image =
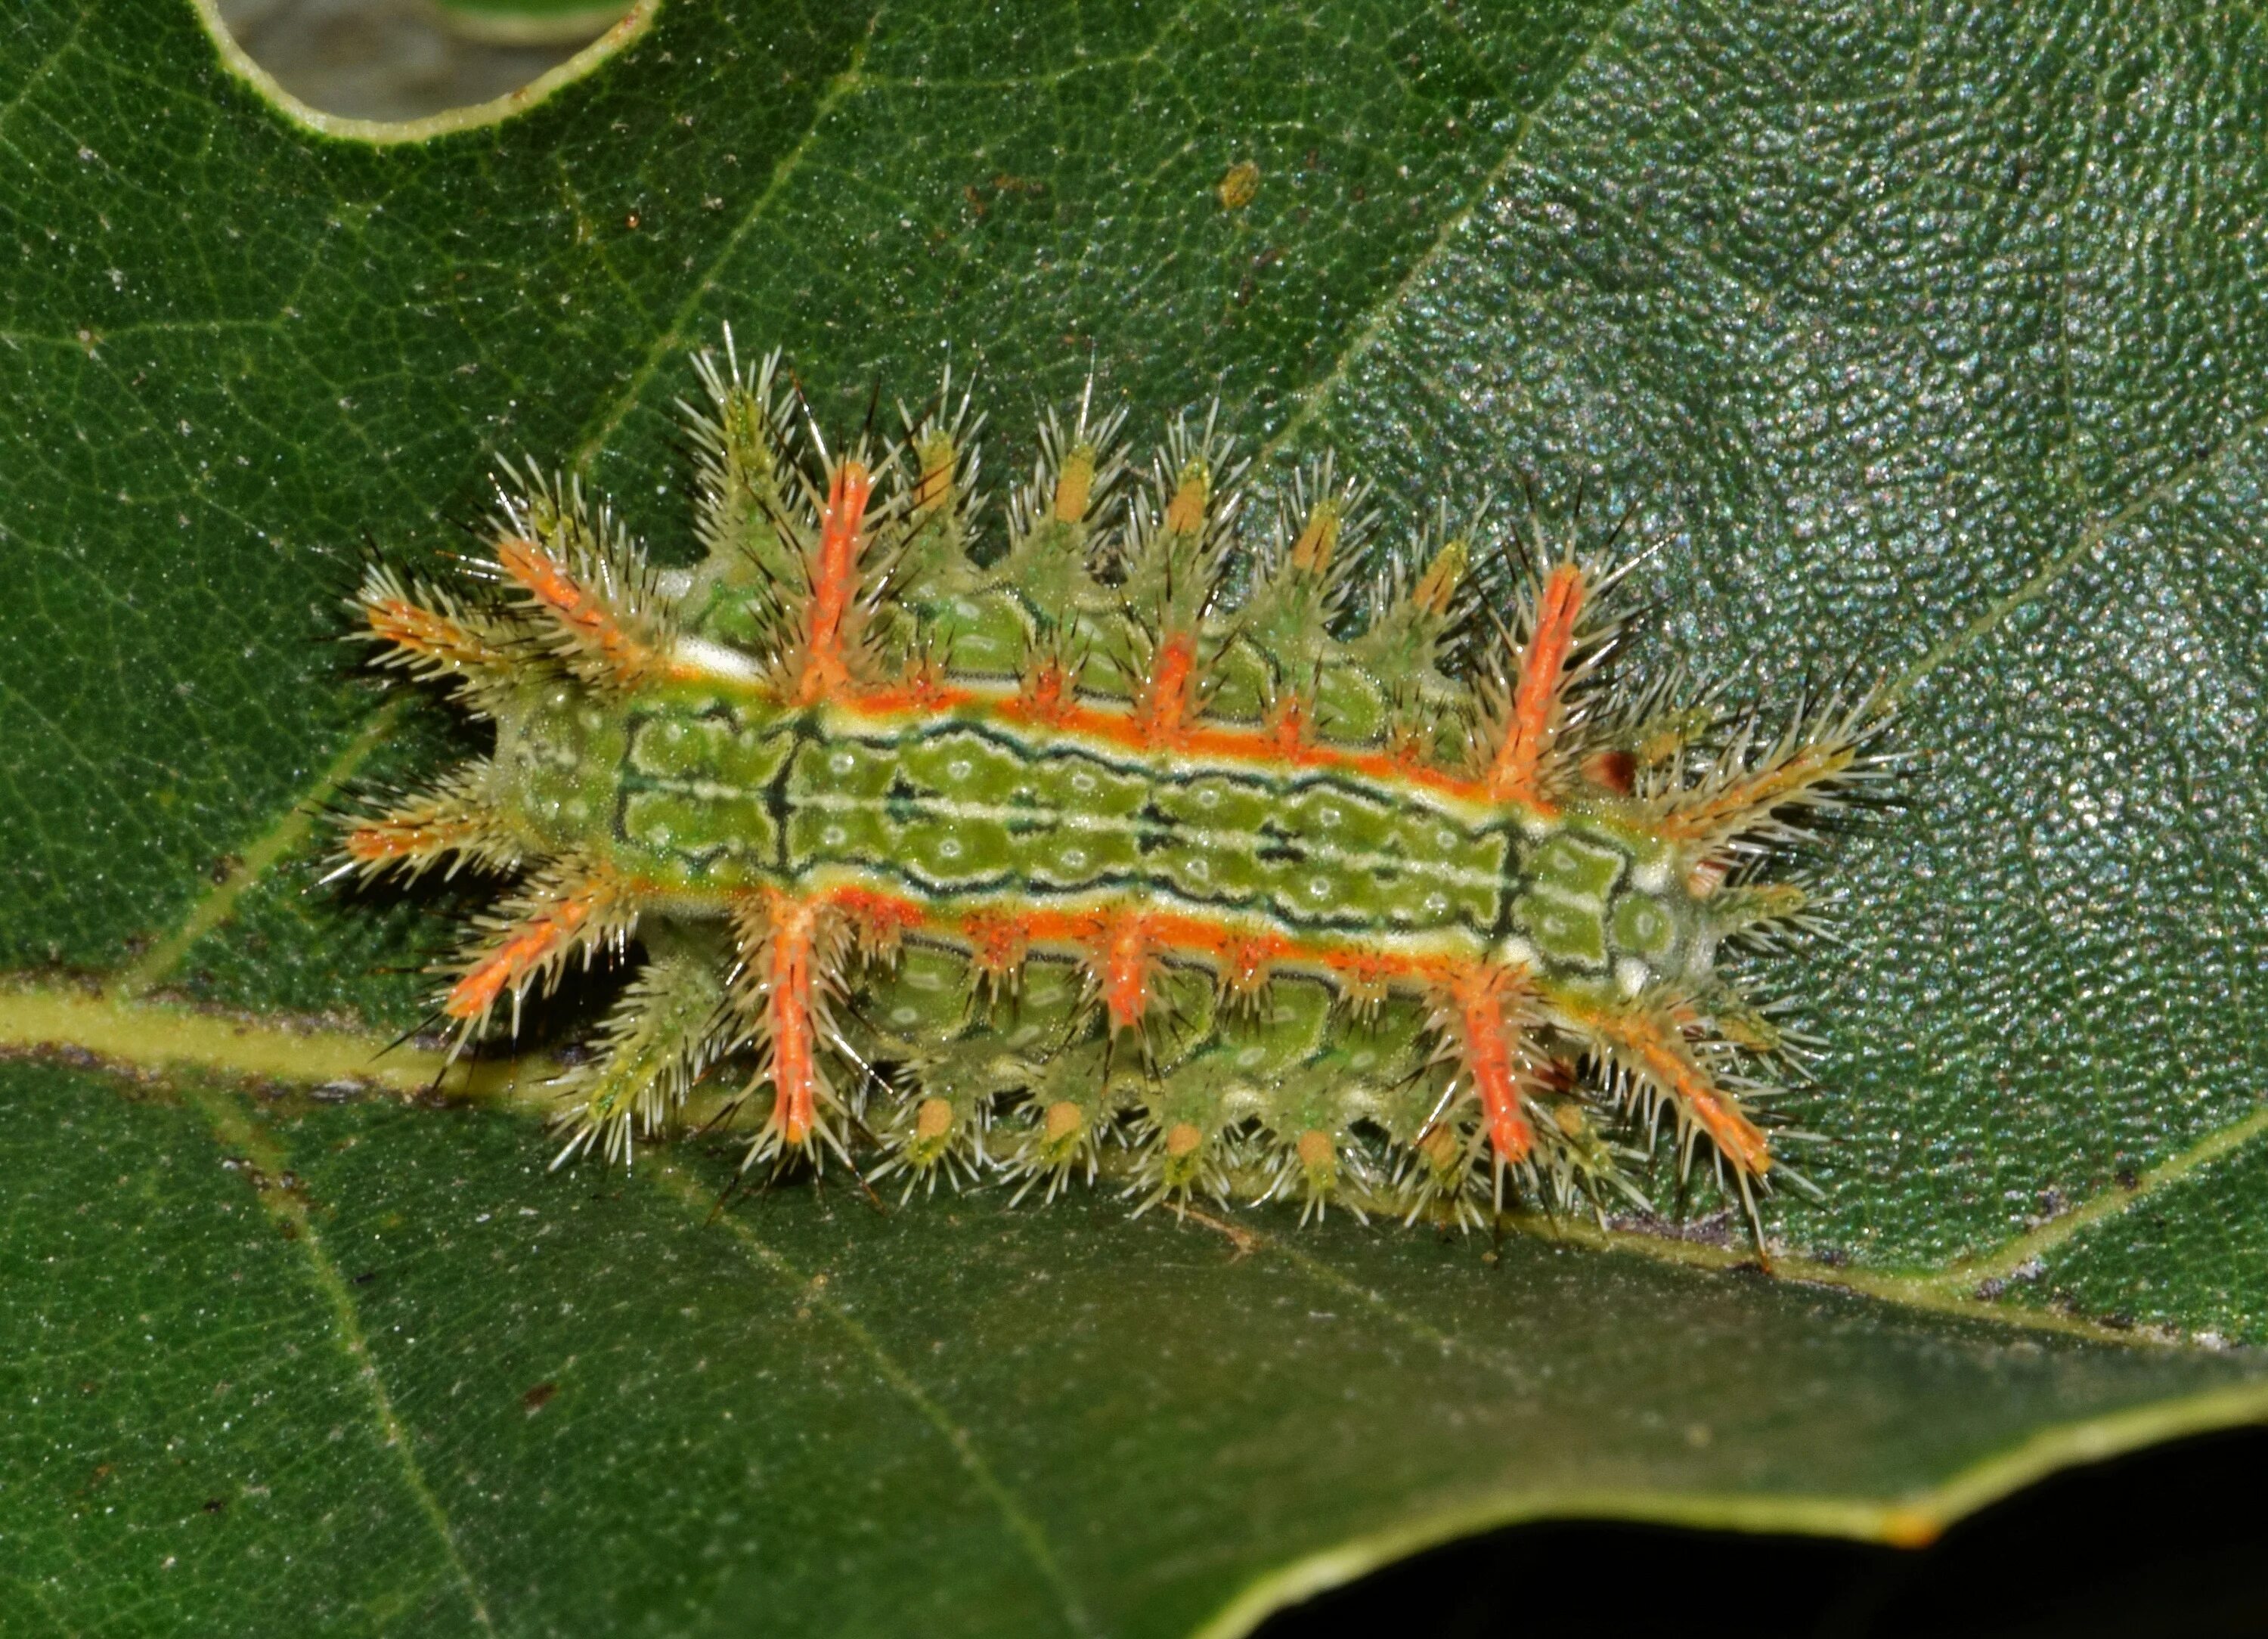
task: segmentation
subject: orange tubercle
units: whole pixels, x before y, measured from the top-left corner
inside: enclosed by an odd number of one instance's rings
[[[812,1010],[815,937],[821,905],[775,894],[770,900],[771,935],[768,953],[769,978],[766,1005],[775,1100],[772,1121],[788,1145],[799,1147],[807,1141],[815,1125],[819,1077],[815,1056],[815,1030]]]
[[[496,663],[500,658],[493,645],[462,623],[416,604],[387,598],[364,603],[366,621],[373,635],[400,648],[449,665],[475,665]]]
[[[1525,987],[1521,975],[1507,968],[1474,966],[1460,970],[1450,978],[1449,991],[1457,1015],[1464,1069],[1472,1078],[1493,1150],[1501,1161],[1516,1164],[1525,1159],[1533,1149],[1533,1131],[1521,1108],[1520,1084],[1521,1071],[1521,1028],[1509,1011]]]
[[[1491,798],[1515,799],[1543,806],[1536,780],[1557,731],[1565,673],[1587,589],[1581,569],[1568,562],[1551,570],[1539,599],[1535,628],[1522,654],[1507,721],[1485,783]]]
[[[811,585],[801,668],[794,684],[793,704],[813,705],[841,691],[850,680],[847,648],[848,622],[858,596],[864,547],[863,523],[871,489],[871,474],[860,461],[846,459],[832,473],[818,548],[811,565]]]
[[[1015,714],[1042,724],[1057,724],[1064,721],[1075,707],[1075,680],[1060,660],[1051,656],[1034,660],[1024,672],[1014,707]]]
[[[1143,692],[1137,715],[1137,728],[1142,744],[1151,747],[1171,746],[1179,740],[1188,717],[1197,659],[1196,637],[1184,632],[1169,635],[1159,647],[1151,677]]]
[[[372,864],[429,856],[475,840],[483,831],[481,823],[468,820],[380,820],[349,832],[342,845],[347,856],[358,863]]]
[[[1011,915],[987,913],[962,918],[958,931],[969,946],[972,964],[977,981],[997,994],[1013,989],[1015,980],[1026,961],[1030,940],[1029,930],[1022,920]]]
[[[1688,1094],[1695,1113],[1717,1146],[1733,1159],[1738,1170],[1755,1177],[1768,1172],[1773,1162],[1764,1133],[1705,1081],[1695,1086]]]
[[[1745,778],[1729,783],[1706,800],[1673,810],[1660,820],[1662,834],[1675,841],[1703,840],[1752,815],[1771,809],[1809,787],[1830,779],[1848,768],[1859,754],[1854,747],[1842,743],[1807,746],[1780,762],[1762,768]]]
[[[1772,1165],[1766,1136],[1714,1083],[1675,1036],[1653,1019],[1606,1015],[1599,1020],[1602,1030],[1627,1048],[1657,1083],[1670,1091],[1740,1172],[1752,1176],[1764,1174]]]
[[[1342,992],[1348,1003],[1358,1010],[1373,1010],[1384,1001],[1392,980],[1410,977],[1423,970],[1415,966],[1385,955],[1366,952],[1344,952],[1334,953],[1327,964],[1338,979]]]
[[[653,669],[657,660],[652,650],[625,628],[602,599],[574,577],[563,564],[535,541],[508,538],[497,543],[497,562],[536,602],[550,611],[563,628],[608,665],[622,681],[632,681]]]
[[[1138,1029],[1149,1007],[1153,955],[1145,919],[1138,915],[1125,914],[1110,916],[1104,922],[1098,949],[1101,986],[1113,1035],[1128,1029]]]
[[[1219,974],[1220,985],[1230,996],[1241,998],[1256,997],[1267,987],[1274,962],[1287,952],[1287,941],[1271,937],[1246,937],[1228,944],[1220,957]]]
[[[860,949],[871,957],[887,957],[895,952],[905,934],[922,925],[923,913],[909,900],[863,889],[843,889],[828,896],[829,903],[846,915]]]
[[[1270,707],[1264,730],[1274,740],[1280,753],[1287,758],[1295,755],[1307,743],[1307,709],[1305,702],[1297,694],[1287,694],[1279,697]]]
[[[481,1018],[506,989],[515,989],[562,949],[593,916],[600,902],[600,892],[594,886],[564,897],[524,921],[453,986],[443,1007],[448,1015],[462,1021]]]

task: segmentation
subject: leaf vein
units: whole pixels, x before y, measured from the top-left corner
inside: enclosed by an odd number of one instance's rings
[[[2223,462],[2268,431],[2268,414],[2250,419],[2198,455],[2146,486],[2124,504],[2082,525],[2072,547],[2051,558],[2009,594],[1987,605],[1976,618],[1924,654],[1885,691],[1892,698],[1901,697],[1937,669],[1967,652],[2017,612],[2040,600],[2072,570],[2090,558],[2108,542],[2156,506],[2176,497],[2198,481],[2212,474]]]
[[[809,1301],[821,1307],[867,1359],[884,1383],[907,1402],[945,1440],[965,1471],[1001,1516],[1010,1533],[1057,1598],[1068,1628],[1082,1635],[1097,1630],[1057,1560],[1040,1523],[1001,1479],[975,1444],[974,1438],[881,1345],[880,1340],[827,1292],[809,1292],[811,1279],[735,1216],[725,1212],[718,1218],[757,1265],[792,1290],[809,1293]],[[711,1209],[706,1188],[674,1158],[664,1158],[654,1170],[680,1198],[705,1214]]]
[[[0,107],[0,128],[4,128],[63,59],[73,53],[88,20],[92,6],[82,5],[67,34],[26,77],[17,92]]]
[[[1636,0],[1624,0],[1570,60],[1562,72],[1518,115],[1500,158],[1470,193],[1463,205],[1448,216],[1433,239],[1386,297],[1366,313],[1322,377],[1296,394],[1296,407],[1281,429],[1263,445],[1258,459],[1264,464],[1320,415],[1324,406],[1344,383],[1354,364],[1375,346],[1420,283],[1447,253],[1452,240],[1465,228],[1513,167],[1545,111],[1621,26]]]
[[[716,290],[720,272],[737,254],[749,233],[762,221],[801,166],[835,110],[864,85],[863,63],[880,13],[870,13],[866,35],[853,47],[846,66],[831,78],[814,104],[808,126],[795,145],[776,163],[769,180],[676,307],[622,388],[578,445],[571,465],[576,471],[587,471],[592,460],[624,421],[664,361],[684,348],[682,332],[704,300]]]
[[[334,1336],[369,1399],[371,1415],[382,1445],[394,1453],[403,1483],[433,1533],[482,1632],[493,1635],[497,1630],[475,1579],[460,1548],[453,1525],[417,1462],[413,1437],[387,1389],[361,1326],[351,1288],[331,1260],[303,1199],[281,1187],[261,1187],[254,1192],[268,1216],[291,1230],[292,1241],[306,1259],[313,1282],[330,1311]],[[247,1121],[237,1101],[223,1091],[195,1089],[188,1096],[218,1141],[249,1156],[272,1177],[281,1177],[287,1158],[274,1137]]]

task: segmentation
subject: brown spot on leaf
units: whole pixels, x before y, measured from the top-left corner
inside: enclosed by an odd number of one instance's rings
[[[1262,174],[1256,164],[1248,159],[1232,165],[1218,184],[1217,191],[1223,209],[1229,211],[1240,210],[1249,205],[1256,196]]]

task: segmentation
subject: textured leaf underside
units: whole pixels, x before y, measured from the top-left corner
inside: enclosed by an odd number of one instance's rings
[[[0,1603],[11,1631],[611,1631],[722,1630],[757,1610],[800,1629],[1185,1633],[1465,1526],[1554,1510],[1793,1526],[1908,1540],[2055,1462],[2268,1406],[2254,1344],[2268,1340],[2259,1217],[2263,869],[2268,291],[2257,220],[2268,58],[2257,19],[2128,7],[1310,6],[669,7],[576,81],[512,118],[394,143],[306,129],[230,70],[183,4],[23,6],[0,33],[0,227],[18,256],[0,309],[0,1017],[4,1108]],[[1413,526],[1436,499],[1517,489],[1638,513],[1662,544],[1633,584],[1660,614],[1638,658],[1778,692],[1850,668],[1896,680],[1916,772],[1905,806],[1841,856],[1843,944],[1781,968],[1827,1048],[1804,1115],[1825,1201],[1774,1205],[1782,1280],[1726,1270],[1740,1253],[1651,1231],[1447,1238],[1263,1213],[1135,1223],[1104,1193],[1011,1214],[989,1193],[879,1213],[843,1182],[730,1200],[732,1156],[688,1143],[619,1172],[544,1169],[532,1071],[497,1099],[400,1102],[435,1066],[373,1048],[416,1018],[451,905],[310,894],[311,803],[448,754],[442,714],[381,704],[332,637],[364,540],[399,555],[459,544],[498,454],[579,469],[681,562],[683,356],[731,322],[746,346],[785,345],[822,419],[854,427],[877,382],[911,396],[951,357],[980,372],[1002,437],[1098,370],[1149,438],[1171,408],[1214,392],[1269,458],[1335,444]]]

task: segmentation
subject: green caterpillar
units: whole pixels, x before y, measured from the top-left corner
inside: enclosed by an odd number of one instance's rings
[[[1787,1041],[1717,964],[1727,941],[1771,941],[1810,925],[1808,893],[1775,875],[1812,816],[1878,789],[1887,710],[1869,697],[1824,702],[1772,734],[1670,687],[1617,687],[1608,665],[1623,628],[1602,610],[1617,578],[1565,553],[1539,555],[1507,585],[1469,540],[1442,526],[1410,555],[1377,553],[1365,489],[1313,462],[1289,483],[1264,531],[1244,531],[1245,474],[1213,421],[1177,423],[1139,483],[1123,461],[1120,413],[1045,421],[1035,476],[1012,499],[1005,546],[976,540],[977,419],[947,391],[894,450],[829,452],[771,356],[751,371],[727,356],[696,357],[699,569],[665,577],[579,489],[513,479],[477,580],[448,589],[373,567],[355,601],[384,663],[440,680],[497,730],[495,751],[349,827],[340,871],[372,876],[465,864],[518,878],[451,970],[441,1005],[465,1040],[576,959],[639,957],[594,1052],[562,1078],[563,1160],[593,1147],[626,1163],[707,1076],[734,1073],[764,1114],[748,1158],[820,1158],[870,1138],[908,1189],[997,1173],[1049,1194],[1123,1142],[1142,1204],[1236,1189],[1475,1223],[1512,1187],[1555,1203],[1634,1193],[1622,1136],[1668,1115],[1749,1207],[1779,1167],[1756,1113]]]

